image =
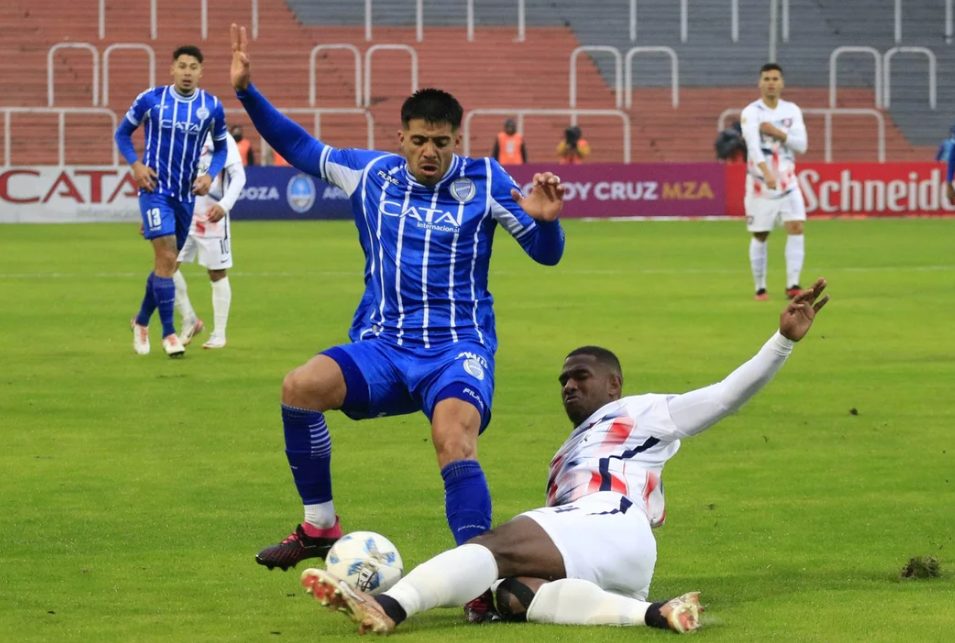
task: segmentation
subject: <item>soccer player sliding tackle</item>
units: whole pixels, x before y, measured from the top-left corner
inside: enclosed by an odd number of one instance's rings
[[[506,620],[585,625],[651,626],[683,633],[699,628],[701,609],[698,591],[659,603],[647,600],[656,561],[656,547],[652,529],[663,524],[665,511],[662,477],[664,464],[679,451],[681,440],[696,435],[738,409],[772,379],[799,340],[807,334],[817,314],[828,301],[823,278],[809,289],[797,294],[781,313],[779,328],[752,358],[715,384],[682,394],[647,394],[622,397],[623,376],[619,361],[611,351],[595,346],[580,347],[566,356],[559,378],[564,409],[574,428],[551,462],[545,506],[524,513],[461,546],[425,561],[383,594],[373,597],[356,590],[322,569],[309,569],[302,573],[301,583],[322,605],[349,615],[359,626],[359,632],[389,633],[407,618],[434,607],[454,606],[496,584],[497,609]]]

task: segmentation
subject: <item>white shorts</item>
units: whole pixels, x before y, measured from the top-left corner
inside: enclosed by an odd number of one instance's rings
[[[751,232],[769,232],[781,222],[796,221],[806,221],[805,203],[801,191],[796,188],[777,198],[747,195],[744,200],[744,205],[746,216],[747,230]]]
[[[615,492],[606,491],[592,494],[566,505],[540,508],[520,514],[534,520],[545,530],[562,555],[567,578],[583,579],[594,583],[606,590],[646,601],[656,561],[656,543],[648,520],[643,510],[624,496]]]
[[[210,270],[219,270],[231,268],[233,264],[229,238],[203,237],[190,234],[178,256],[178,262],[183,263],[191,263],[197,259],[200,265]]]

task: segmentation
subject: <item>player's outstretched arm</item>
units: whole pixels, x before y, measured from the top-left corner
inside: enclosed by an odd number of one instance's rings
[[[816,314],[829,300],[828,296],[821,296],[827,281],[819,278],[810,289],[803,291],[788,304],[781,314],[779,330],[763,346],[755,356],[739,367],[719,383],[673,397],[667,402],[675,430],[675,435],[665,437],[686,437],[699,433],[742,406],[769,382],[786,361],[795,343],[804,337],[812,325]]]
[[[517,189],[511,190],[511,195],[519,206],[529,215],[536,220],[549,222],[557,219],[562,209],[565,192],[565,188],[561,183],[559,177],[550,172],[536,173],[533,178],[533,185],[525,197]]]
[[[294,121],[290,119],[275,108],[255,87],[250,80],[250,61],[248,55],[248,43],[245,28],[232,24],[231,33],[233,56],[230,77],[238,98],[249,115],[255,128],[266,141],[293,166],[312,175],[321,176],[320,167],[320,158],[325,145],[313,137]]]

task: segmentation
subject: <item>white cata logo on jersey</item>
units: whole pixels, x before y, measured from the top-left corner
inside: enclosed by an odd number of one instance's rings
[[[461,178],[452,182],[449,188],[450,193],[455,199],[461,203],[467,203],[474,198],[476,191],[476,187],[473,181],[467,178]]]
[[[196,115],[198,119],[203,120],[207,119],[210,115],[209,111],[206,107],[202,106],[196,111]]]

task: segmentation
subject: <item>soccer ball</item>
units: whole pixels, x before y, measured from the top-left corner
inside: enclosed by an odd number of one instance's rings
[[[402,576],[403,566],[401,556],[393,543],[380,534],[368,531],[350,532],[337,540],[328,553],[326,559],[326,570],[355,589],[374,595],[385,591],[396,583]]]

